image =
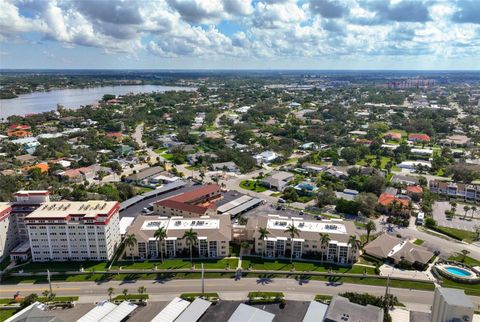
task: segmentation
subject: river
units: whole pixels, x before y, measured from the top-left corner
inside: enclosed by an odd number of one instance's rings
[[[17,98],[0,100],[0,118],[5,118],[12,115],[21,115],[51,111],[56,109],[58,103],[67,108],[75,109],[85,105],[97,103],[105,94],[124,95],[130,93],[164,92],[173,90],[178,91],[183,90],[192,91],[196,88],[153,85],[128,85],[126,86],[110,86],[75,89],[60,89],[47,92],[35,92],[28,94],[20,94]]]

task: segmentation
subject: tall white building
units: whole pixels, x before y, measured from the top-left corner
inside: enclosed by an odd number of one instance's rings
[[[28,232],[24,222],[25,217],[38,208],[42,204],[50,201],[49,191],[45,190],[21,190],[15,193],[15,201],[11,204],[12,208],[12,218],[17,230],[17,242],[24,241],[28,240]]]
[[[16,234],[16,227],[11,217],[11,206],[7,203],[0,203],[0,261],[5,257],[3,256],[8,256],[10,250],[15,246],[17,241]]]
[[[24,218],[28,233],[33,261],[65,261],[69,260],[78,261],[86,260],[103,261],[111,259],[120,241],[119,216],[119,202],[94,201],[85,202],[46,202]]]
[[[468,322],[473,321],[473,316],[475,307],[470,298],[466,296],[463,290],[450,288],[437,287],[435,290],[432,308],[432,322],[448,322],[459,321]]]

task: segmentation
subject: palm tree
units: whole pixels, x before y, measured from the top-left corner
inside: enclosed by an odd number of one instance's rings
[[[462,255],[462,259],[461,261],[462,263],[465,262],[466,257],[470,252],[468,250],[464,249],[461,251]]]
[[[124,299],[127,300],[128,289],[124,289],[122,292],[124,295]]]
[[[472,219],[473,219],[475,214],[477,210],[477,207],[476,206],[472,206],[471,208],[472,214]]]
[[[142,301],[144,300],[143,295],[146,291],[146,288],[144,286],[140,286],[138,289],[138,293],[141,295],[140,300]]]
[[[258,230],[259,236],[259,240],[260,238],[263,242],[263,246],[262,257],[264,256],[266,245],[265,240],[270,233],[267,229],[266,227],[260,227]]]
[[[330,234],[323,233],[319,233],[320,237],[321,256],[321,260],[323,263],[324,255],[325,255],[323,250],[323,246],[327,246],[329,243],[331,239],[329,235]]]
[[[134,256],[133,249],[136,244],[137,244],[137,240],[135,236],[135,234],[130,234],[126,236],[125,241],[125,245],[130,248],[130,250],[132,258],[132,263],[134,260]]]
[[[45,302],[48,302],[50,292],[48,290],[44,290],[42,293],[43,297],[45,298]]]
[[[365,228],[367,232],[367,239],[366,243],[370,242],[369,241],[370,234],[372,231],[376,231],[376,225],[374,221],[371,220],[366,223]]]
[[[107,290],[107,291],[109,298],[110,303],[112,300],[112,296],[114,292],[114,288],[113,287],[109,287]]]
[[[351,260],[353,264],[353,261],[354,255],[355,255],[357,250],[358,250],[359,245],[359,241],[358,241],[356,236],[355,235],[351,235],[349,236],[348,245],[351,245],[352,253],[351,252],[352,256]]]
[[[163,263],[163,247],[162,245],[164,240],[166,239],[167,235],[166,229],[163,227],[159,227],[154,233],[154,235],[153,235],[156,241],[158,242],[159,246],[159,250],[161,258],[161,262]]]
[[[182,239],[185,239],[187,243],[189,246],[190,256],[190,260],[193,267],[192,249],[193,245],[197,242],[198,238],[198,233],[193,231],[192,227],[189,231],[185,231],[184,235],[183,235]]]
[[[450,203],[451,207],[451,209],[455,214],[456,210],[457,204],[455,201],[451,201]]]
[[[293,263],[293,258],[294,242],[293,240],[295,236],[299,237],[300,230],[296,227],[292,224],[290,224],[284,232],[289,234],[291,239],[291,263]]]
[[[467,205],[466,204],[463,208],[464,212],[465,212],[464,219],[466,218],[468,211],[470,211],[470,207]]]

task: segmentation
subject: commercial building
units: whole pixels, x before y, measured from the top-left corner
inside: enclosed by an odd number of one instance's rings
[[[323,321],[326,322],[362,321],[375,322],[382,322],[384,319],[384,312],[382,308],[376,306],[370,305],[365,306],[351,302],[346,298],[339,296],[334,296],[331,301],[326,314]],[[441,320],[434,320],[438,322]]]
[[[463,199],[467,201],[473,201],[480,202],[480,185],[468,184],[451,182],[447,182],[436,180],[431,180],[429,183],[429,188],[432,193],[434,193],[453,198],[458,198]]]
[[[357,253],[348,242],[350,236],[355,234],[355,228],[352,222],[337,220],[312,221],[301,218],[275,215],[269,215],[266,217],[260,217],[256,220],[250,219],[247,224],[247,235],[250,239],[254,239],[254,246],[257,253],[267,257],[288,257],[293,250],[293,257],[299,258],[306,254],[313,256],[323,257],[326,261],[339,264],[352,264],[356,259]],[[299,234],[293,238],[285,231],[291,224],[299,230]],[[329,234],[330,240],[328,244],[322,245],[320,241],[320,233]],[[260,239],[259,228],[266,228],[270,234],[264,239]]]
[[[221,187],[217,184],[208,184],[210,185],[205,185],[190,191],[168,198],[159,201],[154,203],[154,213],[163,216],[197,217],[207,215],[216,215],[216,208],[215,201],[221,197]]]
[[[436,287],[434,294],[434,298],[432,308],[432,312],[431,321],[434,322],[463,321],[473,321],[474,311],[476,307],[468,296],[466,296],[463,290],[450,288]]]
[[[229,255],[229,243],[231,239],[231,224],[229,216],[213,216],[215,217],[204,216],[197,218],[169,217],[159,217],[151,216],[138,216],[128,231],[128,234],[134,234],[137,240],[137,244],[131,249],[127,246],[126,253],[126,257],[133,255],[139,258],[156,258],[160,257],[160,251],[164,252],[165,257],[189,256],[189,246],[186,240],[183,239],[185,232],[191,229],[197,233],[197,241],[194,247],[194,253],[202,257],[224,257]],[[165,229],[167,237],[161,244],[154,236],[155,231],[161,227]]]
[[[92,201],[84,202],[46,202],[24,218],[28,233],[33,261],[63,261],[72,260],[76,261],[85,260],[105,261],[111,259],[120,242],[119,211],[120,206],[118,202]]]

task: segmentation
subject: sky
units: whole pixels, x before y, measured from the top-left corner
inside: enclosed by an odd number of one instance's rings
[[[66,68],[135,69],[379,69],[480,70],[480,0],[232,0],[0,0],[0,68],[62,69]]]

